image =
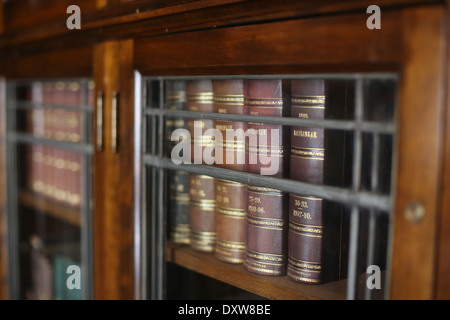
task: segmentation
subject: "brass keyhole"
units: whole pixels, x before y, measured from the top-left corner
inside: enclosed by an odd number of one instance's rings
[[[423,220],[425,214],[425,210],[424,206],[420,203],[416,202],[412,202],[407,206],[405,210],[404,215],[407,220],[412,223],[418,223]]]

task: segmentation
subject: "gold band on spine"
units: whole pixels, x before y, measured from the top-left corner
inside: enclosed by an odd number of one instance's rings
[[[323,161],[325,158],[325,152],[324,148],[308,148],[296,147],[292,146],[291,149],[291,155],[292,157],[308,159],[315,160],[319,160]]]
[[[216,209],[215,203],[207,201],[209,202],[191,200],[190,203],[191,206],[195,207],[200,208],[205,211],[215,211]]]
[[[259,193],[265,192],[262,194],[265,194],[271,196],[281,196],[283,195],[278,193],[282,192],[281,190],[264,187],[252,186],[248,185],[247,187],[250,192]],[[266,192],[273,192],[276,194],[271,194]]]
[[[316,95],[318,96],[310,95],[292,95],[291,98],[291,103],[294,104],[325,104],[325,96],[323,95]]]
[[[263,106],[276,107],[282,107],[283,105],[283,99],[281,98],[253,98],[245,97],[245,104],[252,106],[265,107]]]
[[[182,244],[189,244],[190,242],[190,228],[189,224],[177,224],[172,226],[171,235],[171,239],[175,242],[173,243]]]
[[[272,264],[277,265],[283,265],[286,259],[285,259],[283,255],[279,254],[274,254],[264,253],[252,251],[247,249],[246,251],[246,255],[248,258],[255,259],[262,261],[267,261]]]
[[[216,103],[224,105],[243,105],[244,101],[244,99],[243,95],[214,95],[213,101]]]
[[[218,207],[216,209],[217,214],[231,218],[239,219],[243,219],[246,217],[246,213],[245,210],[241,209],[229,209]]]
[[[289,255],[288,260],[289,264],[293,267],[299,269],[307,269],[310,271],[314,271],[318,272],[322,270],[322,266],[321,263],[296,259],[290,256]]]
[[[216,239],[216,232],[200,231],[191,231],[191,246],[196,249],[204,251],[213,251]]]
[[[289,227],[293,232],[297,231],[297,233],[303,233],[305,232],[314,234],[318,234],[318,235],[322,234],[322,226],[309,225],[301,224],[290,221],[289,223]]]
[[[270,219],[266,218],[254,217],[247,216],[247,220],[248,224],[253,226],[256,227],[265,229],[276,230],[282,231],[284,226],[283,220],[281,219]]]
[[[217,257],[222,260],[227,262],[234,263],[242,263],[244,262],[244,258],[238,258],[231,256],[234,254],[243,254],[245,251],[245,242],[236,242],[230,241],[218,240],[216,241],[215,252]]]
[[[261,272],[261,273],[265,273],[269,275],[274,275],[274,276],[278,275],[282,275],[283,273],[282,271],[270,269],[259,268],[248,264],[249,263],[244,262],[245,265],[248,269]]]
[[[216,243],[219,246],[232,250],[240,251],[244,251],[245,249],[245,242],[228,241],[224,240],[217,240]]]
[[[191,94],[187,95],[187,102],[194,102],[200,104],[209,104],[213,102],[213,93],[211,92],[199,92],[201,93]]]

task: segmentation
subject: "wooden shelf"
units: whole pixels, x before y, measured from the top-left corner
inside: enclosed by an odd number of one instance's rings
[[[342,280],[319,285],[306,285],[293,282],[287,276],[279,277],[260,276],[249,272],[240,264],[236,265],[223,262],[215,258],[213,254],[199,252],[194,250],[188,246],[179,246],[168,243],[167,250],[167,261],[229,284],[269,299],[278,300],[314,300],[318,299],[329,300],[342,300],[346,299],[346,280]]]
[[[72,225],[80,227],[81,225],[81,215],[79,211],[73,208],[68,207],[54,202],[39,195],[33,193],[29,191],[20,191],[19,194],[19,202],[24,205],[32,209],[40,211],[55,218],[62,220]]]

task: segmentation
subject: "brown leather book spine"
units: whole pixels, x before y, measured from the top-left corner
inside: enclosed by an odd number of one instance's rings
[[[37,137],[42,130],[43,123],[40,123],[41,108],[39,108],[39,104],[42,100],[42,87],[40,82],[33,82],[29,90],[29,94],[26,101],[33,103],[33,108],[26,111],[26,133],[30,134]],[[28,172],[27,186],[28,190],[33,190],[33,185],[42,178],[40,175],[39,165],[40,167],[42,160],[42,147],[39,145],[34,144],[27,146],[28,154],[27,160]]]
[[[279,190],[261,187],[248,186],[247,227],[247,244],[245,260],[245,266],[248,271],[259,274],[274,276],[281,276],[286,274],[287,254],[287,195]],[[261,162],[262,156],[269,156],[277,164],[271,176],[283,177],[284,171],[284,156],[283,129],[281,125],[274,125],[259,123],[248,123],[249,140],[247,149],[248,155],[248,172],[260,174],[261,167],[268,166]],[[249,115],[279,117],[283,116],[283,93],[281,80],[244,80],[244,97]],[[272,141],[271,137],[272,129],[278,133],[277,140]]]
[[[53,156],[54,152],[54,147],[43,145],[42,148],[42,157],[41,174],[42,180],[36,184],[34,190],[46,197],[52,200],[53,182],[53,171],[50,165],[50,160]],[[41,121],[42,125],[42,137],[49,139],[52,139],[54,132],[54,123],[52,120],[54,117],[53,109],[43,108]],[[43,92],[43,104],[54,104],[54,94],[55,90],[52,82],[44,83]]]
[[[65,203],[65,190],[66,186],[67,172],[63,170],[62,166],[56,165],[61,160],[63,160],[64,150],[56,147],[51,147],[48,157],[45,158],[45,162],[48,167],[49,174],[48,195],[52,200],[61,203]],[[66,128],[64,122],[67,109],[55,108],[48,110],[46,121],[49,125],[49,130],[48,135],[50,139],[60,141],[66,141]],[[54,83],[52,91],[53,90],[54,105],[57,106],[64,105],[67,89],[67,82],[59,81]]]
[[[246,218],[247,194],[246,185],[244,184],[227,180],[216,179],[216,221],[217,239],[215,251],[215,256],[220,260],[231,263],[243,263],[245,255],[246,235]],[[216,151],[221,152],[223,157],[222,162],[216,163],[216,166],[241,171],[246,171],[245,148],[245,139],[244,134],[247,126],[245,122],[216,120],[214,127],[222,133],[222,142],[216,140]],[[218,113],[235,114],[246,114],[243,95],[243,80],[213,80],[214,104],[214,112]],[[227,137],[226,129],[231,129],[236,135]],[[242,135],[239,135],[236,130],[241,130]]]
[[[168,171],[169,196],[168,207],[168,215],[170,227],[170,237],[174,244],[190,244],[190,206],[189,183],[189,173],[179,170]],[[186,106],[186,85],[184,80],[176,80],[174,81],[166,81],[165,86],[165,108],[172,110],[183,110]],[[178,128],[188,128],[185,120],[181,118],[167,118],[165,122],[166,128],[166,143],[167,141],[166,155],[170,157],[171,151],[176,143],[171,141],[171,133]]]
[[[343,240],[343,219],[344,207],[338,203],[307,194],[291,194],[289,202],[288,272],[288,276],[294,281],[312,284],[322,283],[339,279],[342,273],[341,262],[345,250]],[[291,127],[291,133],[290,178],[319,185],[343,186],[351,174],[348,170],[349,145],[346,143],[347,135],[344,131],[310,127]],[[348,106],[352,104],[349,98],[352,91],[346,82],[320,79],[292,80],[292,87],[291,116],[296,118],[311,119],[325,119],[329,118],[346,119]]]
[[[306,195],[299,195],[291,194],[289,202],[289,231],[288,276],[296,282],[309,283],[322,283],[322,240],[323,234],[322,211],[323,199]],[[323,184],[323,166],[325,158],[324,128],[300,127],[291,127],[290,177],[295,180],[318,184]],[[311,119],[323,119],[325,115],[325,81],[318,79],[312,80],[292,80],[291,116],[296,118]]]
[[[190,220],[191,238],[190,243],[191,247],[197,250],[205,252],[213,252],[216,239],[216,221],[215,212],[216,206],[214,178],[204,175],[200,175],[190,174]],[[213,112],[213,97],[212,84],[211,80],[191,80],[186,83],[187,107],[188,111]],[[191,153],[191,161],[198,163],[203,163],[203,152],[206,147],[211,145],[213,137],[204,135],[205,131],[214,127],[214,120],[196,119],[188,119],[188,129],[191,135],[192,146]],[[202,133],[201,137],[195,136],[196,130]]]
[[[62,191],[64,194],[64,202],[69,205],[78,208],[82,205],[82,187],[81,183],[82,163],[82,157],[80,153],[68,150],[63,150],[62,155],[62,159],[65,164],[64,169],[66,179],[62,186]],[[65,140],[74,143],[78,143],[82,142],[82,110],[64,110],[64,120],[62,120],[64,127],[62,129]],[[70,106],[77,107],[82,105],[82,91],[81,82],[73,81],[66,84],[66,89],[64,99],[64,104]]]

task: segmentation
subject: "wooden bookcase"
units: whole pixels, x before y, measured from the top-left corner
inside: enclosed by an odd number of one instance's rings
[[[145,283],[148,251],[143,232],[147,225],[142,211],[147,197],[143,191],[142,126],[144,116],[141,109],[139,79],[143,77],[322,74],[394,73],[398,75],[394,180],[389,273],[389,299],[450,299],[450,260],[447,253],[449,247],[450,177],[449,85],[448,3],[443,1],[397,0],[377,1],[381,11],[381,30],[366,28],[368,1],[320,1],[316,2],[215,0],[197,1],[171,1],[147,0],[125,1],[79,1],[82,13],[81,30],[68,30],[65,25],[66,18],[65,5],[51,6],[52,1],[42,1],[42,8],[32,12],[33,19],[24,19],[23,14],[31,10],[28,1],[0,2],[0,178],[6,178],[6,120],[5,88],[8,80],[89,77],[95,81],[95,94],[103,93],[103,147],[92,151],[92,213],[93,299],[134,299],[149,298],[152,284]],[[253,275],[185,247],[169,245],[156,255],[162,267],[166,261],[270,299],[346,299],[346,281],[340,281],[319,286],[298,285],[286,279],[281,280]],[[7,261],[11,255],[5,242],[8,238],[6,181],[0,181],[1,238],[0,253],[0,298],[8,298],[10,273]],[[25,206],[37,207],[58,219],[68,219],[73,225],[81,224],[71,212],[43,202],[27,193],[21,193],[17,199]],[[93,146],[97,143],[97,119],[99,104],[93,108]],[[118,99],[117,123],[111,121],[113,97]],[[113,150],[114,127],[117,131],[118,150]]]

